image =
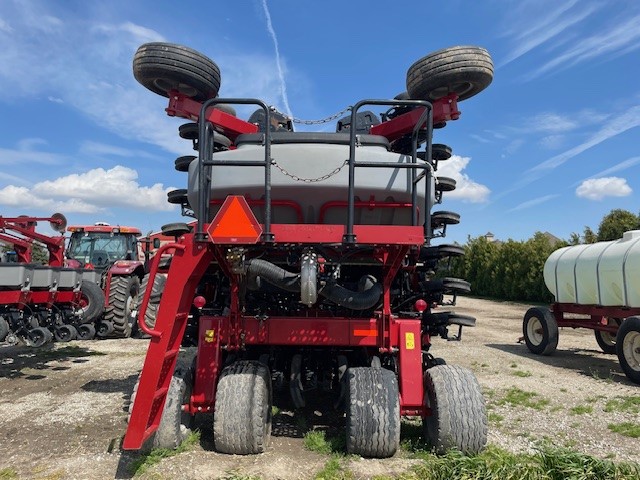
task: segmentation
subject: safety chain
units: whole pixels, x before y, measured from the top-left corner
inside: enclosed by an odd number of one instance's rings
[[[323,119],[315,120],[305,120],[293,117],[291,119],[293,123],[295,123],[307,125],[311,125],[327,123],[337,119],[341,117],[348,112],[352,110],[352,106],[350,106],[335,114]],[[278,111],[274,106],[270,107],[276,112],[286,117],[288,116],[282,112]]]
[[[324,181],[337,174],[350,162],[347,158],[341,166],[337,167],[331,172],[327,174],[320,177],[314,178],[303,178],[289,172],[278,164],[275,160],[272,160],[272,164],[277,168],[285,175],[291,178],[296,181],[307,183],[312,183]]]

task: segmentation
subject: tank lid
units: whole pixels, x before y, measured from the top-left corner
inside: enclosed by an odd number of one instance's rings
[[[624,241],[640,238],[640,230],[632,230],[624,233],[622,239]]]

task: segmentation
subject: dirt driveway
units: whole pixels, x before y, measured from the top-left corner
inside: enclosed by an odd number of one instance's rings
[[[456,311],[477,316],[478,327],[464,329],[462,342],[435,341],[432,353],[446,359],[448,363],[466,366],[475,372],[483,388],[489,411],[490,427],[489,442],[514,451],[530,450],[541,440],[548,439],[554,444],[604,458],[640,461],[640,440],[612,431],[613,426],[628,423],[640,425],[640,389],[622,374],[615,356],[600,353],[591,330],[561,330],[558,353],[549,357],[533,356],[519,340],[526,305],[462,298]],[[0,347],[0,478],[81,479],[131,478],[134,472],[132,467],[139,456],[120,452],[119,445],[125,430],[129,395],[143,362],[147,341],[127,339],[57,344],[46,350],[34,350],[21,347]],[[317,407],[313,410],[289,415],[285,407],[277,417],[271,445],[265,454],[247,457],[222,455],[214,452],[211,440],[211,418],[200,418],[201,441],[187,451],[151,467],[142,477],[167,479],[242,478],[311,478],[328,463],[330,456],[308,451],[303,446],[303,433],[310,428],[332,425],[331,412]],[[347,467],[357,479],[385,475],[393,476],[409,468],[415,461],[402,451],[393,458],[385,460],[346,459]]]

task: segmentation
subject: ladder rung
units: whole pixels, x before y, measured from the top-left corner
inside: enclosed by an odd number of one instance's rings
[[[168,350],[164,355],[164,359],[165,361],[174,357],[179,353],[179,347],[178,349]]]
[[[153,400],[154,400],[154,402],[160,398],[161,398],[167,395],[168,389],[167,387],[162,387],[164,388],[159,389],[155,392]]]

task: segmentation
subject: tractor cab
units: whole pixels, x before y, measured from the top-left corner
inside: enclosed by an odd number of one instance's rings
[[[137,237],[141,234],[140,230],[131,227],[111,226],[107,224],[97,224],[93,226],[71,226],[67,229],[71,234],[67,251],[67,258],[78,261],[80,266],[93,268],[99,270],[104,270],[110,267],[115,261],[138,261]]]

